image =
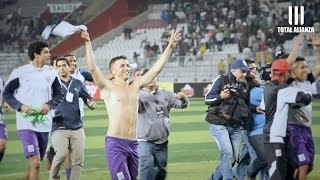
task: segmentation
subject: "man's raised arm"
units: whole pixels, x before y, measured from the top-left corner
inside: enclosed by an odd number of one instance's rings
[[[296,38],[294,41],[294,44],[292,49],[288,56],[287,61],[290,65],[291,66],[295,61],[297,57],[299,52],[298,52],[301,45],[302,45],[305,33],[304,35],[304,33],[300,33]]]
[[[314,77],[317,78],[320,74],[320,36],[315,34],[311,34],[310,39],[311,37],[311,41],[310,43],[316,47],[316,54],[317,54],[316,58],[316,62],[313,66],[312,71]]]
[[[84,39],[85,43],[86,53],[86,59],[89,71],[91,72],[94,82],[100,89],[102,89],[106,86],[106,82],[109,81],[105,78],[103,73],[96,64],[93,52],[89,35],[89,33],[85,31],[82,31],[81,34],[81,38]]]
[[[140,82],[140,87],[144,87],[150,83],[161,71],[169,59],[173,49],[181,39],[181,33],[179,33],[176,31],[172,30],[171,36],[167,47],[163,53],[153,66],[146,74],[141,77]]]

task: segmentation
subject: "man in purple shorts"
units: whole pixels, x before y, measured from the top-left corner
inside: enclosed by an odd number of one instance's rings
[[[296,170],[296,179],[302,180],[307,179],[307,175],[313,168],[313,164],[315,153],[314,144],[311,130],[312,118],[312,104],[310,103],[309,105],[297,109],[289,108],[288,119],[288,127],[290,131],[290,142],[293,148],[295,166]],[[317,53],[317,65],[314,66],[312,73],[308,73],[308,66],[304,58],[298,57],[291,67],[291,74],[294,81],[289,85],[303,91],[305,93],[312,94],[311,89],[312,89],[311,85],[318,77],[320,73],[320,69],[319,65],[320,61],[320,36],[311,35],[311,44],[316,45]]]
[[[3,111],[2,113],[2,111],[4,102],[3,101],[2,94],[4,87],[4,82],[1,77],[0,80],[0,164],[2,160],[5,152],[7,140],[7,134],[6,125],[4,121]]]
[[[44,156],[46,150],[48,139],[48,134],[51,130],[52,122],[52,109],[62,102],[63,98],[62,90],[57,76],[57,72],[50,67],[46,65],[51,56],[49,52],[48,45],[46,42],[40,41],[35,41],[29,45],[28,54],[31,62],[16,69],[12,72],[6,85],[3,93],[3,97],[6,103],[8,103],[12,108],[16,110],[16,122],[18,131],[23,147],[25,157],[30,160],[23,179],[29,179],[36,180],[40,179],[40,163]]]
[[[96,64],[88,32],[83,31],[80,36],[85,40],[86,52],[86,58],[88,66],[95,83],[105,94],[104,100],[108,112],[109,120],[109,124],[107,134],[105,141],[106,145],[106,151],[110,173],[113,180],[133,180],[137,179],[138,169],[137,138],[136,127],[138,112],[138,98],[139,90],[149,84],[160,72],[168,61],[173,50],[176,45],[181,39],[181,34],[173,31],[169,40],[168,46],[160,57],[155,63],[153,67],[143,76],[141,78],[135,79],[129,83],[130,66],[126,56],[119,56],[112,59],[109,64],[109,68],[111,73],[110,78],[106,78],[103,73]]]

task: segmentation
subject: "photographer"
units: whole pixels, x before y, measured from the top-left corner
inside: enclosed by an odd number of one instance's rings
[[[249,111],[247,103],[248,93],[248,87],[245,79],[249,68],[244,60],[235,60],[230,66],[230,71],[228,75],[220,75],[214,80],[210,89],[205,97],[205,103],[210,106],[205,120],[210,123],[210,130],[212,135],[215,139],[220,151],[220,158],[221,162],[218,166],[215,172],[211,175],[210,179],[218,179],[222,177],[224,179],[233,179],[234,175],[232,171],[232,167],[238,158],[239,150],[239,146],[241,142],[241,127],[246,128],[249,117]]]
[[[249,68],[246,78],[249,88],[250,96],[249,101],[250,99],[250,104],[248,103],[251,112],[251,116],[248,120],[248,128],[246,131],[245,129],[241,130],[242,142],[243,145],[240,154],[237,167],[236,168],[236,176],[238,180],[242,180],[245,179],[246,174],[252,178],[256,176],[260,169],[267,165],[266,161],[264,162],[260,160],[262,159],[256,156],[259,155],[256,152],[260,146],[260,140],[249,141],[251,135],[255,135],[261,132],[262,137],[262,130],[265,123],[264,121],[261,121],[261,114],[256,115],[256,106],[253,107],[252,104],[253,98],[255,102],[258,97],[261,101],[262,96],[263,88],[261,92],[260,84],[260,80],[257,67],[254,60],[249,59],[245,59],[246,62]],[[260,116],[259,119],[256,117]]]

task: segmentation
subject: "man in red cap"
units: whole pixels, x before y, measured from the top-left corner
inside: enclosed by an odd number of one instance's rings
[[[288,78],[290,66],[286,59],[280,59],[275,61],[272,64],[271,71],[272,69],[272,75],[271,79],[274,80],[276,80],[280,82],[283,82]]]
[[[266,85],[264,92],[265,111],[266,119],[266,124],[264,127],[265,144],[266,154],[266,158],[268,162],[268,170],[270,179],[273,180],[292,179],[294,172],[294,168],[292,158],[292,148],[289,142],[289,132],[287,128],[288,111],[287,104],[298,104],[306,105],[311,102],[311,96],[300,91],[296,89],[291,88],[287,88],[288,86],[285,82],[288,78],[290,66],[286,59],[280,59],[272,62],[271,73],[271,82]]]
[[[287,167],[281,169],[281,170],[286,170],[280,173],[279,168],[273,167],[276,166],[271,163],[276,159],[277,155],[274,150],[278,148],[273,146],[270,142],[270,130],[273,123],[274,116],[276,111],[277,103],[277,95],[279,90],[287,87],[288,86],[285,82],[288,77],[289,73],[290,66],[288,62],[284,59],[280,59],[272,62],[271,73],[271,82],[266,85],[264,92],[264,97],[263,97],[265,105],[265,109],[266,123],[263,130],[264,137],[265,141],[266,157],[268,164],[269,174],[270,178],[275,177],[280,177],[280,174],[282,174],[286,177],[293,176],[294,171],[291,167],[287,174],[286,171]],[[287,178],[282,178],[285,179]]]

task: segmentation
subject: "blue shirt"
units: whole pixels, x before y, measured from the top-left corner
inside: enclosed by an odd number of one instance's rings
[[[254,107],[252,108],[251,109],[251,126],[250,130],[248,134],[250,136],[259,135],[263,134],[263,128],[265,124],[265,115],[261,113],[257,113],[255,109],[255,107],[260,106],[260,105],[262,98],[264,89],[261,87],[256,87],[250,90],[250,97],[249,102],[250,100],[250,106]]]

